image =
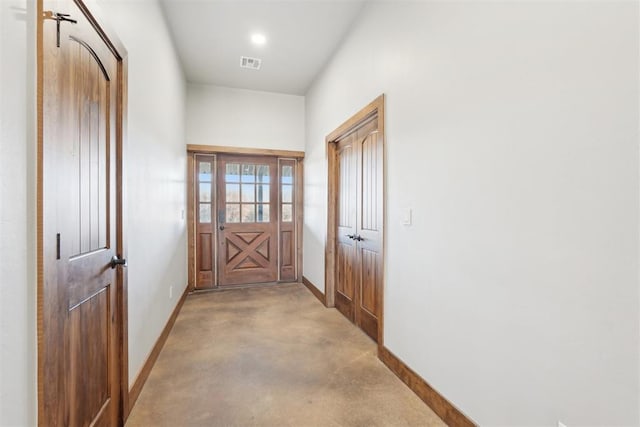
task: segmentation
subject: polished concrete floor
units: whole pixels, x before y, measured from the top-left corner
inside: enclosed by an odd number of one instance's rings
[[[334,309],[325,309],[303,285],[291,284],[262,288],[256,288],[207,293],[189,296],[129,418],[126,426],[440,426],[444,424],[426,405],[377,359],[375,343]]]

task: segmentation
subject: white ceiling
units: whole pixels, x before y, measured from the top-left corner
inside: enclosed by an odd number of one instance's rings
[[[161,0],[168,24],[189,82],[303,95],[343,39],[359,13],[366,0]],[[260,71],[239,68],[241,55],[263,59]],[[267,38],[265,46],[254,46],[249,37],[255,32],[263,33]]]

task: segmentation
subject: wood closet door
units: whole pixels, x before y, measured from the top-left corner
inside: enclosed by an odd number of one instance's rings
[[[383,191],[383,150],[382,139],[377,130],[378,126],[377,118],[373,118],[355,131],[338,141],[338,219],[335,304],[337,309],[361,328],[373,339],[377,341],[379,322],[379,299],[382,288],[382,247]]]
[[[277,159],[266,157],[218,156],[218,240],[219,244],[218,257],[219,286],[270,282],[278,280],[277,211],[278,198],[277,167]]]
[[[58,47],[55,21],[47,13],[43,19],[43,114],[43,208],[44,274],[42,295],[39,302],[42,306],[41,351],[44,369],[40,377],[42,408],[39,418],[41,425],[62,426],[114,426],[121,422],[119,341],[118,286],[115,265],[112,260],[116,254],[116,188],[117,88],[121,83],[117,74],[117,60],[79,8],[72,1],[44,1],[45,10],[67,14],[78,23],[61,22]]]

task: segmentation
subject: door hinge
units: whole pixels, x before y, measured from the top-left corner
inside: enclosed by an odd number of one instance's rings
[[[43,18],[45,19],[56,20],[56,45],[59,49],[60,45],[60,22],[69,22],[73,24],[77,24],[77,20],[71,19],[69,14],[65,14],[49,11],[43,11]]]

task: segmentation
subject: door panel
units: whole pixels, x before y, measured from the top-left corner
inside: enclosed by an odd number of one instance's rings
[[[361,309],[365,310],[369,315],[376,316],[377,310],[377,298],[376,285],[378,282],[378,254],[363,248],[361,251],[361,268],[362,276],[361,299]]]
[[[338,144],[337,156],[339,175],[338,200],[338,211],[336,277],[336,288],[335,305],[338,310],[351,320],[355,322],[356,276],[356,243],[350,236],[356,235],[356,226],[357,222],[356,209],[357,203],[356,194],[357,160],[356,147],[354,143],[356,135],[351,135],[344,138]]]
[[[89,425],[110,402],[108,359],[109,348],[111,344],[109,338],[109,318],[111,293],[111,286],[103,289],[83,303],[71,308],[69,312],[70,336],[70,369],[71,407],[77,409],[70,413],[70,425]]]
[[[382,139],[378,133],[378,120],[374,117],[357,129],[337,142],[338,197],[337,216],[336,274],[335,303],[337,309],[359,326],[373,339],[377,341],[380,308],[378,303],[382,286],[382,251],[383,191],[383,162]]]
[[[278,278],[277,215],[278,188],[276,179],[277,175],[277,159],[264,157],[218,156],[218,192],[219,196],[218,211],[218,276],[220,286],[277,281]]]
[[[45,1],[45,10],[69,14],[78,24],[62,22],[60,26],[60,47],[57,46],[56,22],[48,18],[43,21],[42,139],[43,143],[43,203],[44,279],[42,297],[42,363],[46,368],[40,379],[44,410],[39,414],[41,425],[116,425],[122,416],[120,401],[120,319],[118,315],[118,286],[115,269],[110,266],[116,246],[116,175],[117,95],[121,81],[118,77],[118,60],[76,5],[70,1]]]
[[[358,155],[358,187],[357,196],[359,208],[357,234],[362,239],[357,241],[360,291],[356,311],[356,322],[372,339],[377,340],[378,334],[379,312],[377,303],[382,287],[382,234],[383,202],[382,204],[383,172],[382,166],[383,154],[382,139],[377,131],[378,123],[376,118],[359,129],[357,133]]]
[[[355,321],[355,302],[356,290],[355,275],[356,269],[354,264],[356,260],[356,255],[355,248],[351,245],[338,243],[336,264],[337,274],[335,305],[340,312],[352,321]]]

